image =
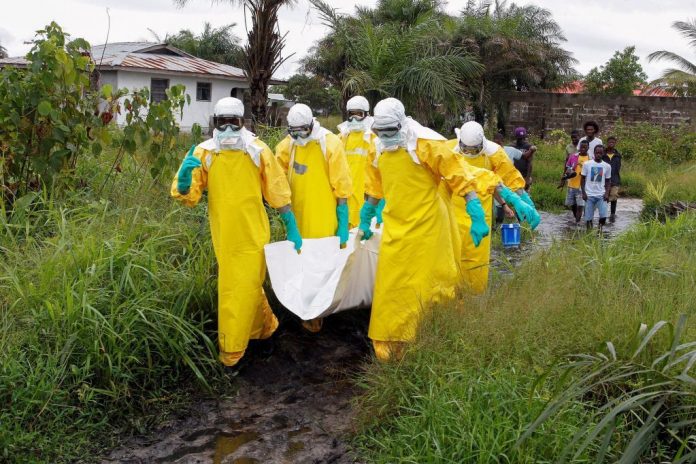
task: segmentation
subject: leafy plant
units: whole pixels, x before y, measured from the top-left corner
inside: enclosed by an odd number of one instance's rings
[[[685,463],[696,461],[696,379],[689,374],[696,362],[696,342],[685,342],[681,339],[686,327],[687,316],[682,314],[675,326],[662,320],[649,329],[643,323],[624,356],[616,348],[612,342],[607,342],[605,353],[572,355],[564,362],[539,377],[537,387],[546,383],[554,375],[559,375],[554,395],[544,410],[520,437],[517,444],[521,445],[544,423],[572,402],[591,403],[596,409],[592,420],[579,430],[565,448],[559,462],[573,461],[590,451],[595,454],[597,463],[609,461],[625,464],[649,461]],[[666,350],[656,352],[655,341],[659,332],[668,329],[669,333],[665,344]],[[621,429],[621,440],[617,443],[613,440]]]
[[[635,46],[630,46],[621,51],[616,51],[612,58],[603,66],[591,69],[585,79],[586,89],[588,93],[594,94],[617,95],[632,95],[637,86],[644,84],[647,78],[647,74],[643,70],[638,57],[635,53]]]
[[[89,56],[90,45],[82,39],[69,41],[59,25],[54,22],[37,32],[38,37],[27,57],[27,70],[5,67],[0,73],[0,125],[3,129],[0,133],[0,173],[4,197],[11,202],[28,191],[52,184],[57,174],[74,168],[79,156],[88,152],[101,153],[100,137],[104,134],[104,128],[111,120],[112,114],[99,111],[99,94],[90,90],[90,77],[95,67]]]
[[[652,82],[653,85],[662,85],[666,87],[677,95],[684,96],[696,96],[696,64],[685,57],[673,52],[665,50],[661,50],[651,53],[648,57],[649,62],[658,61],[665,61],[673,63],[677,68],[667,68],[660,77]],[[692,49],[696,50],[696,18],[689,21],[677,21],[673,23],[672,27],[687,39]]]

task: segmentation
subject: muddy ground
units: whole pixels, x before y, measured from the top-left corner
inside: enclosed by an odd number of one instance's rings
[[[269,358],[251,354],[248,365],[235,379],[239,386],[238,394],[231,397],[198,402],[182,417],[162,427],[151,435],[132,440],[103,459],[102,463],[205,463],[228,464],[277,463],[355,463],[357,459],[350,453],[346,438],[355,422],[352,401],[358,391],[354,378],[371,354],[367,334],[368,312],[349,311],[327,318],[320,334],[307,334],[293,318],[286,317],[275,336],[275,351]],[[494,253],[493,265],[503,267],[502,261],[516,263],[555,240],[571,238],[584,232],[584,225],[577,226],[568,213],[554,214],[542,213],[542,223],[534,240],[520,249]],[[642,206],[641,200],[620,200],[617,223],[606,226],[605,235],[611,237],[624,230],[638,220]]]

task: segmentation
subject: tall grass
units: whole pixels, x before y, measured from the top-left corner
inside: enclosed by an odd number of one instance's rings
[[[107,443],[115,428],[140,428],[160,407],[180,400],[176,394],[191,385],[205,388],[220,375],[213,341],[216,299],[214,258],[209,238],[204,206],[195,211],[181,208],[168,198],[169,175],[153,182],[140,163],[124,161],[121,173],[113,173],[113,183],[100,198],[95,193],[101,185],[111,160],[108,152],[102,161],[86,160],[79,173],[85,180],[83,190],[48,198],[36,194],[13,212],[0,215],[0,431],[0,461],[29,462],[75,461],[85,452]]]
[[[651,326],[661,320],[676,322],[680,314],[688,315],[682,336],[684,343],[696,340],[696,303],[692,297],[696,276],[696,215],[684,215],[673,221],[640,225],[609,244],[590,235],[573,242],[559,242],[515,270],[513,279],[507,279],[481,298],[463,298],[450,306],[433,309],[422,328],[419,339],[401,363],[372,366],[363,378],[364,394],[359,405],[363,424],[355,444],[369,462],[479,462],[555,462],[577,432],[597,422],[593,405],[583,398],[565,402],[553,421],[545,422],[519,447],[516,442],[548,404],[558,378],[550,378],[535,390],[542,373],[570,353],[593,353],[611,339],[617,352],[627,351],[641,322]],[[630,439],[632,423],[628,422],[614,432],[618,436],[606,452],[613,462]],[[576,458],[582,462],[597,457],[597,447],[590,446]]]

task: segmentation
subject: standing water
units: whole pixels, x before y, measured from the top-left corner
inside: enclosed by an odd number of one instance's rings
[[[369,356],[369,342],[366,336],[368,315],[363,311],[349,311],[326,318],[322,332],[315,335],[305,333],[293,319],[283,324],[276,335],[276,350],[269,359],[257,359],[252,352],[249,365],[235,380],[239,389],[236,396],[197,401],[186,415],[162,427],[151,436],[138,438],[111,453],[102,463],[207,463],[222,464],[285,463],[355,463],[355,459],[349,453],[345,438],[350,431],[354,417],[351,401],[358,392],[353,379]],[[542,212],[542,221],[533,240],[522,244],[519,250],[494,251],[493,265],[501,269],[501,261],[518,262],[540,248],[546,248],[555,240],[571,239],[585,233],[585,224],[576,225],[569,212],[556,214]],[[603,235],[613,237],[638,221],[643,206],[641,200],[621,199],[618,204],[617,219],[614,224],[607,224]]]

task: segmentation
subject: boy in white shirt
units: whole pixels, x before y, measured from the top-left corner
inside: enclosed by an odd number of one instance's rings
[[[611,166],[602,160],[604,153],[604,149],[603,145],[598,145],[593,149],[594,160],[586,162],[582,168],[581,180],[582,196],[585,203],[585,216],[586,224],[588,231],[592,228],[595,209],[599,209],[599,230],[601,231],[606,222],[608,215],[608,209],[607,202],[609,197],[611,186]]]

